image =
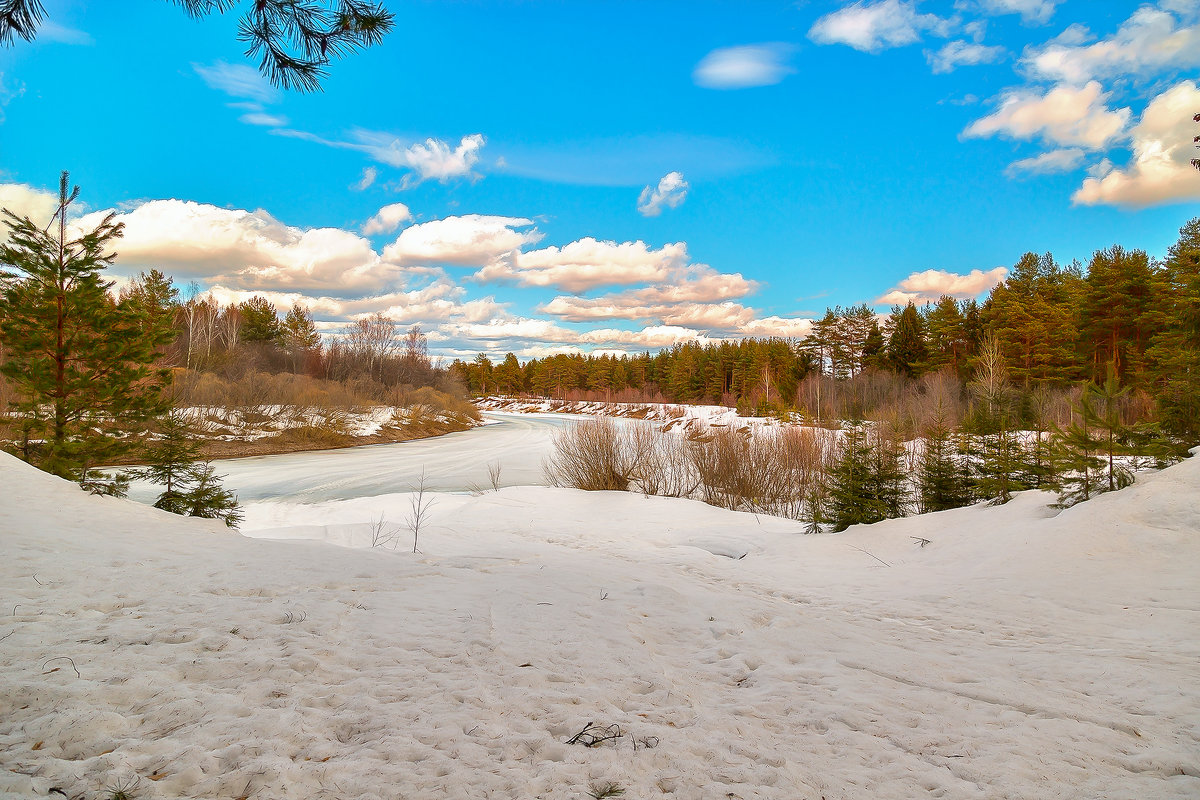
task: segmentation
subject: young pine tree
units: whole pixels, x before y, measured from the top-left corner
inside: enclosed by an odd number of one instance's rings
[[[908,497],[905,472],[900,461],[900,447],[882,435],[871,436],[858,425],[846,430],[839,446],[838,454],[828,476],[828,497],[823,514],[837,532],[856,524],[869,524],[893,517],[903,516]]]
[[[943,415],[939,413],[925,432],[923,447],[920,454],[915,479],[921,513],[938,511],[965,506],[972,502],[969,470],[964,459],[960,457],[951,436],[951,431]]]
[[[1090,382],[1085,385],[1075,410],[1080,419],[1065,431],[1057,431],[1058,454],[1065,473],[1063,480],[1064,488],[1059,500],[1061,504],[1068,505],[1087,500],[1093,494],[1124,488],[1133,482],[1133,474],[1116,460],[1117,456],[1130,452],[1127,443],[1135,429],[1124,424],[1120,417],[1119,402],[1128,392],[1128,388],[1120,389],[1115,366],[1110,364],[1105,384],[1101,385]]]
[[[0,372],[10,381],[18,397],[12,408],[20,419],[21,456],[49,472],[77,481],[92,480],[88,470],[133,449],[139,443],[147,423],[170,407],[163,391],[170,374],[153,366],[157,348],[172,337],[169,328],[149,318],[137,303],[115,301],[100,273],[115,257],[107,249],[123,230],[110,213],[92,230],[78,233],[69,228],[66,214],[78,195],[78,187],[70,189],[66,172],[61,175],[59,204],[48,227],[3,210],[10,237],[0,248],[0,263],[10,275],[0,296],[6,311],[0,320],[0,341],[7,355]]]
[[[159,437],[149,450],[148,465],[140,471],[141,476],[165,487],[153,506],[176,514],[221,519],[234,528],[242,517],[235,494],[222,488],[210,464],[199,461],[199,447],[187,417],[178,410],[174,410],[159,420],[158,429]]]

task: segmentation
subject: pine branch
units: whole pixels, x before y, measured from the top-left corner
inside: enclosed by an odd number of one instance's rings
[[[34,41],[37,29],[44,18],[45,10],[40,0],[0,0],[0,45],[7,46],[13,45],[17,36],[26,41]]]

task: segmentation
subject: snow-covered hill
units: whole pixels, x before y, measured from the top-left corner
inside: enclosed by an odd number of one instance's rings
[[[1057,514],[1032,492],[1001,508],[977,507],[883,523],[838,535],[804,536],[796,523],[721,510],[684,500],[520,486],[478,496],[438,495],[414,556],[403,522],[410,498],[402,494],[308,505],[260,504],[249,506],[244,535],[128,502],[83,495],[72,486],[0,454],[0,592],[0,795],[99,798],[120,787],[137,797],[582,798],[615,783],[627,798],[1195,798],[1200,789],[1200,458],[1189,460],[1126,489]],[[397,550],[364,547],[379,516],[400,530]],[[623,734],[592,748],[567,742],[591,723]]]

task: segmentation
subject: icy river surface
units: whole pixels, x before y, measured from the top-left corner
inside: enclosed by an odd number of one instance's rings
[[[408,442],[213,461],[217,474],[226,476],[222,484],[234,491],[241,502],[278,501],[311,503],[408,491],[419,483],[423,470],[427,489],[440,492],[470,491],[475,488],[491,488],[489,465],[500,464],[500,486],[545,485],[541,462],[550,452],[553,433],[577,418],[558,414],[511,414],[487,412],[483,415],[487,424],[471,430]],[[129,493],[130,498],[151,503],[160,488],[137,481]]]

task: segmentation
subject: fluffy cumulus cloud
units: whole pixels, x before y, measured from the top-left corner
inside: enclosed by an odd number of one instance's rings
[[[304,228],[286,224],[264,210],[231,209],[172,198],[136,203],[116,214],[126,231],[118,246],[117,278],[122,281],[139,270],[159,267],[182,284],[194,280],[221,304],[241,303],[258,294],[283,311],[297,303],[311,311],[321,331],[336,336],[350,320],[381,312],[405,327],[419,323],[428,334],[434,355],[467,357],[483,350],[497,357],[511,351],[522,357],[541,357],[558,352],[621,352],[670,346],[683,341],[709,342],[740,336],[804,336],[812,320],[766,315],[740,301],[761,287],[738,273],[721,273],[706,265],[690,263],[683,242],[654,247],[640,241],[621,243],[585,238],[559,246],[529,249],[543,238],[528,218],[464,215],[408,226],[379,254],[363,234],[336,228]],[[441,265],[478,267],[475,278],[582,292],[610,285],[631,287],[595,297],[558,296],[537,310],[543,317],[514,314],[511,305],[454,280]],[[28,185],[0,183],[0,205],[44,221],[55,209],[55,194]],[[390,231],[412,218],[409,208],[398,203],[383,207],[363,227],[365,233]],[[109,209],[86,213],[71,224],[91,228]]]
[[[646,186],[640,194],[637,206],[639,212],[644,216],[650,217],[660,215],[664,207],[669,208],[676,208],[683,203],[690,187],[680,171],[672,171],[663,176],[658,182],[656,186]]]
[[[1092,37],[1081,26],[1072,26],[1062,35],[1042,46],[1029,48],[1022,59],[1022,68],[1030,77],[1079,85],[1090,81],[1130,76],[1147,79],[1169,70],[1193,70],[1200,67],[1200,21],[1196,3],[1187,1],[1141,6],[1108,38],[1088,43]]]
[[[297,304],[308,309],[316,318],[324,321],[323,329],[335,330],[349,320],[377,313],[384,313],[405,328],[416,323],[428,329],[446,322],[477,324],[505,315],[505,307],[490,297],[467,299],[465,289],[443,277],[427,285],[410,289],[347,298],[317,294],[271,290],[247,290],[217,284],[207,292],[222,304],[241,303],[255,296],[263,296],[281,311]]]
[[[781,43],[766,43],[722,48],[710,52],[697,65],[693,73],[694,82],[700,86],[712,89],[738,89],[777,84],[794,71],[787,62],[792,47]]]
[[[1093,149],[1101,149],[1124,137],[1131,117],[1130,108],[1109,109],[1108,104],[1111,94],[1105,92],[1099,82],[1091,81],[1081,87],[1058,86],[1046,92],[1036,89],[1019,89],[1005,92],[995,112],[972,123],[963,134],[968,137],[988,137],[998,135],[1024,140],[1038,138],[1055,146],[1078,146]]]
[[[474,134],[462,138],[458,145],[453,147],[447,142],[432,138],[412,145],[404,150],[404,162],[413,171],[407,180],[409,186],[430,179],[445,182],[453,178],[474,177],[473,169],[479,158],[479,154],[486,141],[482,134]]]
[[[58,208],[58,195],[23,184],[8,183],[0,185],[0,208],[6,209],[19,217],[27,217],[36,223],[45,225]],[[0,243],[7,241],[9,230],[8,226],[0,223]]]
[[[996,62],[1002,59],[1007,52],[1003,46],[991,46],[955,39],[936,51],[926,51],[926,57],[934,73],[948,73],[960,66],[970,66]]]
[[[959,299],[975,298],[1003,281],[1009,271],[1004,267],[997,267],[987,271],[975,269],[966,274],[931,269],[911,274],[891,290],[875,300],[875,304],[898,304],[935,302],[944,294]]]
[[[511,258],[496,261],[482,268],[473,276],[480,281],[506,281],[525,286],[552,287],[578,292],[606,285],[662,282],[681,273],[688,261],[686,246],[682,243],[669,244],[656,249],[641,241],[619,243],[587,237],[564,245],[511,254]]]
[[[277,128],[271,132],[276,135],[304,140],[328,147],[360,151],[377,163],[408,170],[398,187],[404,189],[410,188],[428,180],[437,180],[444,183],[456,178],[474,179],[480,177],[474,170],[486,141],[482,133],[463,136],[457,145],[441,139],[431,137],[419,142],[403,139],[389,133],[359,128],[350,131],[347,140],[325,138],[307,131],[287,128]],[[358,185],[364,189],[374,182],[377,172],[365,172]]]
[[[366,235],[374,235],[394,232],[404,222],[411,219],[412,215],[408,206],[402,203],[393,203],[383,207],[369,220],[363,226],[362,233]]]
[[[533,219],[471,214],[451,217],[410,226],[401,232],[397,239],[384,249],[383,256],[388,261],[401,264],[432,263],[477,267],[510,261],[521,247],[541,241],[542,235],[532,227]]]
[[[329,289],[345,292],[382,287],[406,277],[402,267],[384,262],[364,237],[336,228],[304,229],[286,225],[262,210],[226,209],[190,201],[170,199],[145,202],[116,217],[126,227],[119,243],[117,265],[128,271],[157,267],[184,281],[191,279],[223,283],[236,288]],[[104,212],[95,212],[79,221],[81,226],[93,225]]]
[[[876,2],[857,2],[819,18],[809,31],[809,38],[820,44],[843,44],[865,52],[877,52],[883,49],[913,44],[921,40],[924,33],[929,32],[939,36],[948,36],[954,27],[953,22],[928,13],[922,13],[917,10],[917,3],[904,0],[880,0]]]
[[[1188,80],[1179,83],[1155,97],[1148,105],[1139,122],[1132,130],[1132,158],[1125,168],[1115,169],[1087,178],[1072,199],[1079,205],[1114,205],[1128,207],[1142,207],[1189,200],[1200,200],[1200,172],[1191,166],[1190,160],[1197,156],[1192,141],[1197,129],[1192,117],[1200,110],[1200,88],[1195,81]]]
[[[1040,175],[1067,172],[1074,170],[1081,166],[1086,157],[1086,152],[1079,148],[1063,148],[1042,153],[1036,156],[1019,160],[1010,164],[1006,171],[1009,177],[1018,177],[1030,175]]]

